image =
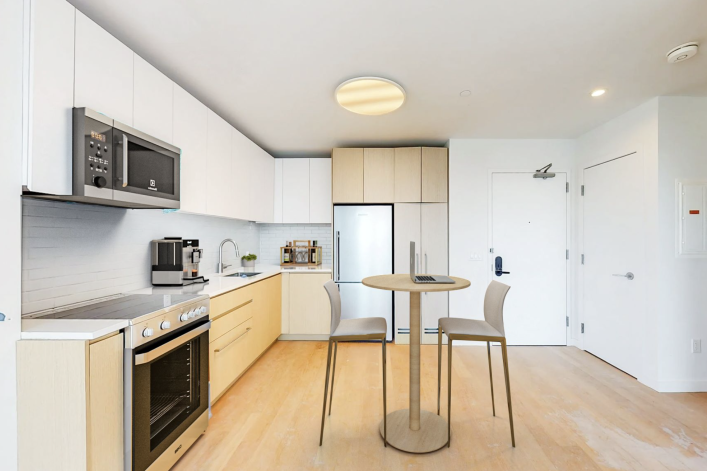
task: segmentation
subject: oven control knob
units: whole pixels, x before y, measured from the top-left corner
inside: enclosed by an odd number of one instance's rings
[[[189,319],[190,318],[194,318],[196,315],[196,310],[190,310],[188,314]]]
[[[170,328],[171,327],[171,323],[168,321],[162,321],[160,325],[160,329],[162,330],[166,330]]]
[[[106,186],[107,182],[106,178],[102,176],[95,176],[93,179],[93,184],[98,188],[102,188]]]
[[[207,310],[205,306],[203,306],[199,308],[199,314],[201,315],[205,314]]]
[[[182,313],[180,316],[179,320],[183,322],[188,320],[189,318],[189,314],[187,313]]]
[[[142,335],[144,337],[149,337],[153,335],[153,329],[148,327],[143,330]]]

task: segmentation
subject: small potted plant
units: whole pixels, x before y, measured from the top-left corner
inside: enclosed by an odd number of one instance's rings
[[[242,256],[241,258],[243,267],[254,267],[257,256],[254,254],[247,253],[247,254]]]

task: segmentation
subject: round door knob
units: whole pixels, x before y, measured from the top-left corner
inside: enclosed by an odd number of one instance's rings
[[[168,321],[163,321],[162,323],[161,321],[160,328],[162,330],[166,330],[170,328],[171,327],[171,323]]]
[[[101,176],[95,176],[93,179],[93,184],[98,188],[103,188],[107,185],[107,181],[105,177]]]
[[[189,318],[189,314],[187,313],[183,313],[182,315],[181,313],[179,320],[183,322],[188,320]]]
[[[142,335],[144,337],[149,337],[153,335],[153,329],[148,327],[143,330]]]

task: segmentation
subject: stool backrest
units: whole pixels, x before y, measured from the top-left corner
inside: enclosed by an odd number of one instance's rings
[[[329,297],[331,308],[331,327],[330,336],[334,333],[340,322],[341,316],[341,299],[339,290],[337,284],[332,280],[328,280],[324,285],[325,290],[326,290]]]
[[[503,310],[505,298],[511,286],[495,281],[491,281],[486,291],[484,301],[484,317],[487,322],[504,336],[505,336],[503,316]]]

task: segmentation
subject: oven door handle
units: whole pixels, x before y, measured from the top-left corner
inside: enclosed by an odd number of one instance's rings
[[[146,352],[135,355],[134,362],[135,366],[141,365],[152,361],[196,337],[200,335],[211,327],[211,321],[208,322],[154,349]]]

